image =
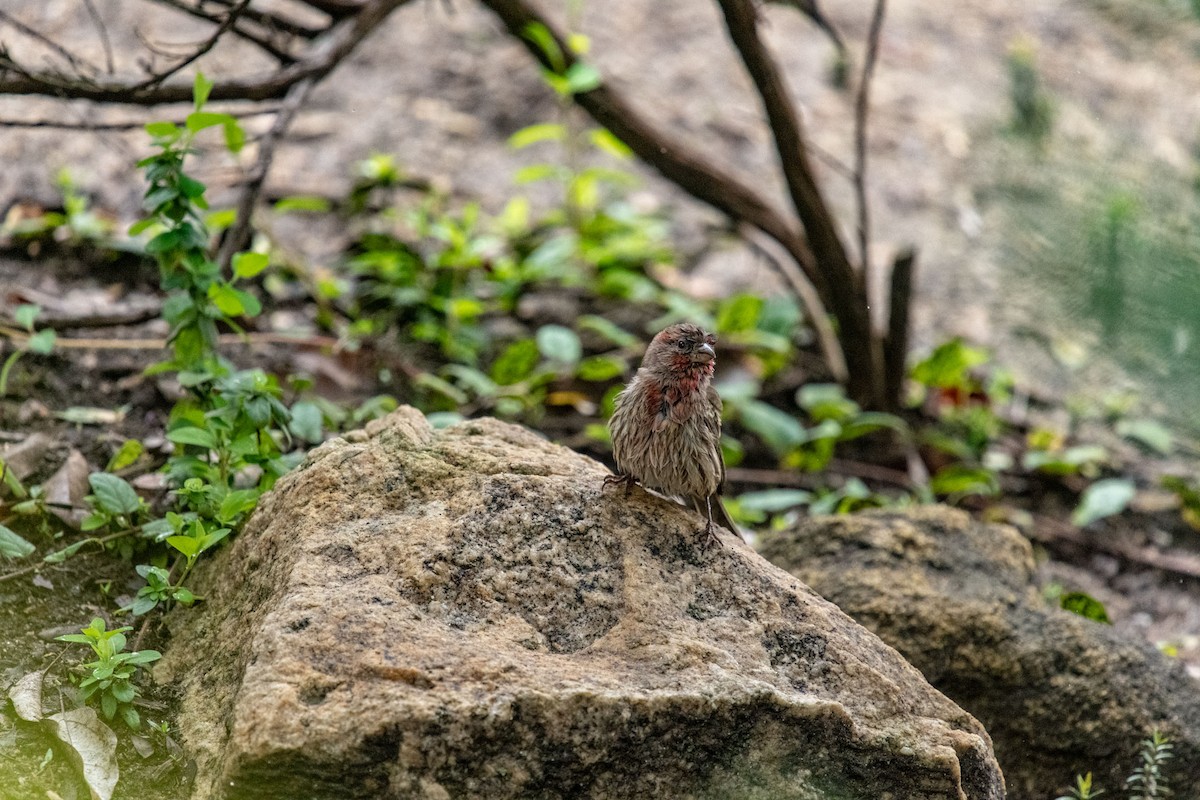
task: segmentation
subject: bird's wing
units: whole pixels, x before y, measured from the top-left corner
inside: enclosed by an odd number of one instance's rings
[[[704,422],[709,427],[713,434],[712,440],[716,442],[717,450],[717,460],[720,467],[720,475],[717,493],[721,493],[725,484],[726,470],[720,443],[721,439],[721,422],[723,403],[716,389],[710,384],[707,388],[707,407],[712,410],[705,415]]]

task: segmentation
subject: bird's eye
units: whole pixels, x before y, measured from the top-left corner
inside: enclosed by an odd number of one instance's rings
[[[688,348],[688,343],[685,339],[677,340],[676,345],[677,349],[681,351],[686,351]]]

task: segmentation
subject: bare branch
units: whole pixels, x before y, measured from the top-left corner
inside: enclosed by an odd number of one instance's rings
[[[847,48],[843,39],[837,29],[829,21],[817,5],[815,0],[773,0],[776,4],[795,8],[812,21],[830,40],[838,52],[840,58],[844,63],[847,59]]]
[[[142,128],[146,123],[145,119],[119,121],[115,122],[70,122],[58,119],[14,120],[0,119],[0,128],[38,129],[42,128],[99,132],[129,130]],[[278,113],[280,107],[275,106],[266,108],[258,108],[241,111],[225,112],[239,118],[245,118]],[[172,121],[178,126],[183,127],[186,123],[185,118],[178,118]]]
[[[255,45],[286,66],[294,63],[298,60],[291,52],[273,42],[271,36],[248,30],[245,25],[249,18],[251,9],[246,9],[245,16],[235,23],[230,32]],[[181,0],[150,0],[156,3],[219,25],[221,17],[204,11],[197,5],[191,5]],[[286,31],[282,32],[303,38],[314,38],[324,31],[314,31],[311,36]],[[274,23],[263,23],[270,33],[278,30],[278,25]]]
[[[898,254],[893,262],[889,298],[888,330],[883,342],[884,379],[888,401],[898,406],[902,393],[908,347],[910,310],[914,279],[916,255],[915,250],[907,249]]]
[[[813,288],[779,244],[756,229],[746,225],[741,225],[738,232],[754,250],[758,251],[785,281],[797,296],[814,331],[825,362],[835,381],[845,384],[849,377],[845,356],[826,311]]]
[[[219,40],[234,24],[239,16],[249,4],[250,0],[239,0],[238,4],[231,9],[223,20],[208,38],[197,47],[195,51],[172,66],[161,72],[153,75],[141,83],[131,88],[135,92],[160,85],[167,79],[189,65],[193,63],[211,50]]]
[[[313,39],[323,33],[328,27],[312,27],[301,24],[272,12],[248,7],[241,15],[241,20],[252,22],[269,31],[279,32],[305,39]],[[193,15],[213,20],[221,17],[204,10],[203,5],[215,5],[228,9],[234,8],[241,0],[195,0],[193,5],[181,0],[149,0],[156,3],[169,6]]]
[[[227,268],[234,254],[245,246],[249,239],[253,210],[269,170],[276,147],[315,84],[315,79],[306,79],[294,85],[289,91],[270,130],[260,142],[257,161],[241,191],[234,224],[226,233],[216,262]]]
[[[878,46],[886,9],[886,0],[876,0],[867,39],[865,58],[856,96],[854,134],[855,149],[854,186],[858,211],[858,237],[863,281],[869,292],[871,266],[869,253],[870,233],[869,205],[866,196],[867,144],[867,124],[869,108],[869,91],[878,55]]]
[[[52,50],[65,60],[80,77],[84,77],[84,70],[90,72],[94,75],[100,72],[99,68],[74,54],[39,31],[27,25],[4,11],[0,10],[0,22],[6,23],[21,33],[37,41]]]
[[[862,276],[850,262],[835,221],[825,203],[812,171],[799,119],[779,68],[758,36],[757,15],[751,0],[718,0],[726,19],[727,28],[761,98],[775,142],[786,184],[813,253],[823,274],[821,282],[813,281],[819,291],[823,285],[828,288],[822,295],[825,304],[839,321],[839,333],[849,370],[848,392],[864,406],[878,406],[883,396],[881,348],[872,328]]]
[[[94,4],[93,0],[84,0],[88,12],[94,23],[100,38],[105,57],[106,71],[110,75],[114,73],[114,64],[111,43],[108,36],[107,29],[102,20]]]
[[[359,43],[393,11],[412,0],[368,0],[357,15],[339,23],[321,40],[315,43],[311,54],[294,64],[272,72],[239,79],[224,80],[215,84],[210,94],[210,100],[249,100],[258,101],[283,97],[295,85],[307,79],[321,80],[355,49]],[[192,100],[191,83],[173,82],[134,91],[130,84],[119,81],[78,83],[56,80],[48,76],[28,73],[14,65],[9,68],[17,77],[6,76],[0,67],[0,94],[25,94],[48,95],[64,99],[84,99],[115,104],[120,103],[149,106],[167,103],[183,103]]]

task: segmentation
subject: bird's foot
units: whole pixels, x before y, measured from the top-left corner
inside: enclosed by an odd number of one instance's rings
[[[697,532],[697,536],[701,538],[700,545],[701,552],[706,552],[711,549],[714,545],[720,545],[720,539],[717,533],[716,527],[710,519],[702,530]]]
[[[605,477],[603,483],[603,489],[611,485],[623,484],[625,496],[628,496],[633,486],[638,481],[631,475],[610,475]]]

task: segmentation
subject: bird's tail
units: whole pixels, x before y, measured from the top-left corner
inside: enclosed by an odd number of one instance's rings
[[[689,499],[693,508],[703,516],[707,516],[710,506],[713,521],[717,524],[744,539],[745,538],[725,507],[719,495],[713,494],[709,498],[699,497],[690,497]]]

